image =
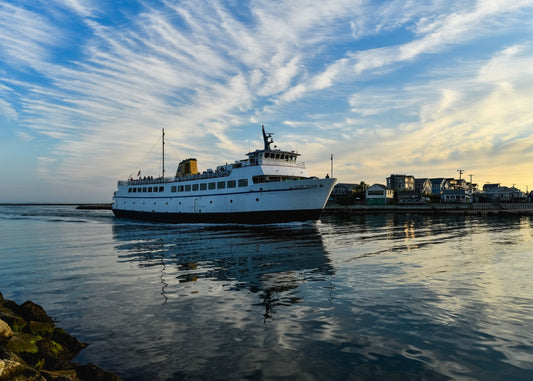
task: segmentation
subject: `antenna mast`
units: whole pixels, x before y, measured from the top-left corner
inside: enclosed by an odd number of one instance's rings
[[[164,127],[162,130],[162,177],[164,180],[165,174],[165,168],[164,157],[165,159],[164,148],[165,143],[164,138],[165,138]]]

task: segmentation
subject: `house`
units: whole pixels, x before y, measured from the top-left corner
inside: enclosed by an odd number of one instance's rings
[[[419,192],[420,195],[428,195],[432,193],[432,184],[430,179],[428,178],[423,178],[419,179],[415,179],[415,190]]]
[[[393,190],[388,188],[382,184],[374,184],[366,190],[366,201],[368,205],[385,205],[389,203],[393,200],[394,196]]]
[[[419,192],[415,190],[404,190],[398,192],[398,203],[401,204],[409,204],[420,203],[423,201]]]
[[[483,187],[483,192],[478,195],[479,199],[488,202],[508,202],[521,201],[524,197],[524,193],[518,189],[514,187],[500,186],[500,184],[485,184]]]
[[[336,202],[340,201],[343,197],[351,196],[354,192],[357,185],[358,184],[345,183],[338,183],[334,187],[330,196],[330,200],[332,200]]]
[[[500,188],[500,183],[488,183],[483,185],[483,192],[492,192]]]
[[[447,189],[443,191],[442,195],[442,199],[444,203],[466,203],[471,202],[471,195],[466,192],[466,190],[462,189]]]
[[[441,195],[442,194],[444,190],[449,188],[449,184],[448,179],[444,178],[431,178],[430,180],[432,189],[431,194],[437,195]]]
[[[387,188],[395,190],[415,190],[415,180],[414,176],[408,175],[399,175],[391,174],[391,176],[386,179],[387,183]]]

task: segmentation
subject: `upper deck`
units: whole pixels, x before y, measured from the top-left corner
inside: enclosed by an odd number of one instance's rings
[[[262,128],[264,143],[264,149],[247,153],[248,158],[236,161],[231,164],[219,165],[216,170],[209,169],[200,173],[181,175],[176,174],[174,177],[161,177],[155,178],[151,177],[147,177],[135,179],[132,178],[126,181],[119,181],[118,186],[130,185],[153,184],[161,184],[165,183],[208,179],[226,177],[230,176],[235,169],[258,167],[262,167],[262,169],[252,174],[277,175],[281,172],[290,176],[307,177],[303,170],[305,170],[305,163],[297,160],[300,154],[294,151],[287,151],[276,149],[271,149],[270,146],[273,142],[271,133],[265,133],[264,126]],[[282,172],[278,167],[283,167]],[[192,160],[196,161],[196,159],[187,159]]]

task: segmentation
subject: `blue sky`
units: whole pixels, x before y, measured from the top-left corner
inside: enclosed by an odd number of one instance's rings
[[[458,177],[458,168],[480,185],[491,181],[533,190],[533,0],[341,1],[189,1],[5,0],[0,3],[0,173],[0,202],[110,202],[117,181],[141,170],[144,175],[160,175],[160,129],[166,130],[166,174],[173,174],[180,158],[197,157],[201,170],[243,158],[246,151],[261,147],[260,126],[265,123],[279,147],[300,151],[309,173],[322,177],[330,171],[330,153],[334,153],[334,174],[341,182],[383,183],[391,173],[411,174],[417,177]]]

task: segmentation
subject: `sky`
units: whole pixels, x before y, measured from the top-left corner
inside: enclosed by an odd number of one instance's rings
[[[462,177],[481,185],[491,182],[533,191],[533,0],[421,0],[241,1],[113,0],[1,0],[0,13],[0,202],[110,202],[118,181],[138,174],[157,176],[161,175],[161,131],[165,130],[165,170],[170,177],[181,159],[196,157],[200,171],[245,158],[248,151],[262,148],[261,124],[272,134],[278,148],[299,151],[310,175],[324,177],[329,171],[333,153],[334,176],[341,182],[385,183],[389,174],[409,174],[417,178],[434,177]]]

